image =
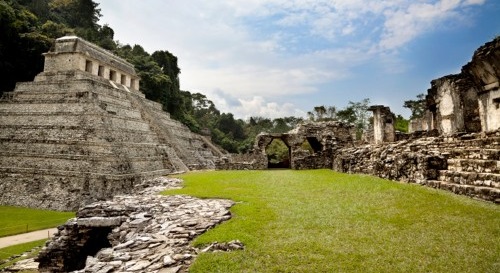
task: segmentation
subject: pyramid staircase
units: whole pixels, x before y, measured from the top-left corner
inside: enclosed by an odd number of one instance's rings
[[[41,73],[34,82],[18,83],[14,91],[5,93],[0,100],[0,203],[4,204],[62,210],[73,210],[83,204],[108,198],[116,194],[130,192],[135,183],[146,177],[184,171],[193,168],[212,168],[216,153],[209,149],[201,137],[189,131],[187,127],[169,118],[168,113],[162,112],[160,104],[147,100],[140,92],[131,92],[125,87],[82,71],[75,70],[53,73]]]

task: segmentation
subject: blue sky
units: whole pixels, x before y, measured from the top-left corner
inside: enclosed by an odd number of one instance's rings
[[[372,104],[383,104],[391,107],[392,112],[408,117],[410,112],[402,107],[404,100],[413,99],[418,93],[425,93],[433,79],[458,72],[471,58],[475,49],[500,34],[500,0],[266,0],[212,1],[198,0],[151,0],[145,1],[123,0],[99,0],[102,16],[100,23],[107,24],[115,30],[115,38],[122,44],[139,44],[151,53],[157,50],[168,50],[179,58],[181,89],[205,94],[221,111],[233,113],[236,117],[245,119],[251,116],[280,117],[292,115],[301,117],[318,105],[344,107],[350,102],[369,98]]]

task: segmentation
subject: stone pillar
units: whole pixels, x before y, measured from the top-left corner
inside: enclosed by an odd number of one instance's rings
[[[387,142],[391,142],[395,141],[395,128],[394,126],[395,118],[394,114],[390,110],[390,108],[382,105],[374,105],[367,109],[373,112],[373,140],[375,144]]]

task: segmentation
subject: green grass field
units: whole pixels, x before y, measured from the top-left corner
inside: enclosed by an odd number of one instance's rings
[[[29,251],[36,247],[41,246],[45,245],[43,244],[48,240],[45,239],[22,244],[12,246],[4,248],[0,248],[0,260],[6,259],[15,255],[21,254],[25,252]],[[37,250],[36,252],[31,254],[30,256],[24,257],[20,257],[9,262],[4,264],[0,264],[0,269],[13,265],[16,262],[22,259],[34,257],[38,252]]]
[[[75,213],[73,212],[63,212],[16,207],[6,206],[0,206],[0,237],[2,237],[37,230],[54,227],[61,224],[65,223],[67,219],[74,217]]]
[[[194,172],[180,176],[185,182],[185,188],[166,192],[166,194],[186,194],[206,198],[227,198],[238,202],[231,210],[234,218],[202,235],[195,241],[194,245],[203,245],[216,241],[221,242],[239,239],[246,245],[246,250],[227,253],[201,253],[189,272],[500,272],[500,206],[417,185],[398,183],[368,176],[340,174],[327,170],[294,171],[290,170],[270,171],[232,171]]]

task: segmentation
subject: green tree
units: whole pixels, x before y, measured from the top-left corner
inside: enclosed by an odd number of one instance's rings
[[[14,88],[16,82],[25,81],[31,81],[43,68],[43,60],[42,53],[47,52],[52,44],[52,40],[39,31],[40,22],[37,16],[16,1],[12,0],[4,0],[0,2],[0,73],[2,76],[2,81],[0,81],[0,92],[11,90]]]
[[[415,100],[408,100],[404,101],[404,103],[403,107],[407,108],[411,110],[411,114],[410,119],[414,119],[423,117],[427,108],[426,102],[424,94],[418,94]]]
[[[337,108],[334,106],[331,106],[327,107],[327,111],[326,112],[328,121],[329,120],[335,120],[337,116]]]
[[[267,146],[266,151],[266,155],[267,153],[269,163],[273,164],[277,164],[281,162],[287,162],[290,160],[289,149],[284,142],[280,139],[275,139]]]
[[[395,130],[405,133],[409,132],[408,131],[409,124],[409,120],[405,119],[403,116],[399,115],[396,116],[395,126]]]
[[[360,139],[363,133],[366,129],[369,123],[370,116],[368,110],[368,105],[370,101],[368,98],[366,98],[359,102],[355,102],[349,101],[348,106],[341,110],[337,111],[336,116],[338,120],[343,122],[354,126],[356,130],[356,135],[357,139]]]
[[[324,116],[327,112],[326,107],[322,105],[320,106],[318,106],[314,107],[314,111],[316,114],[316,120],[319,121],[323,120]]]

